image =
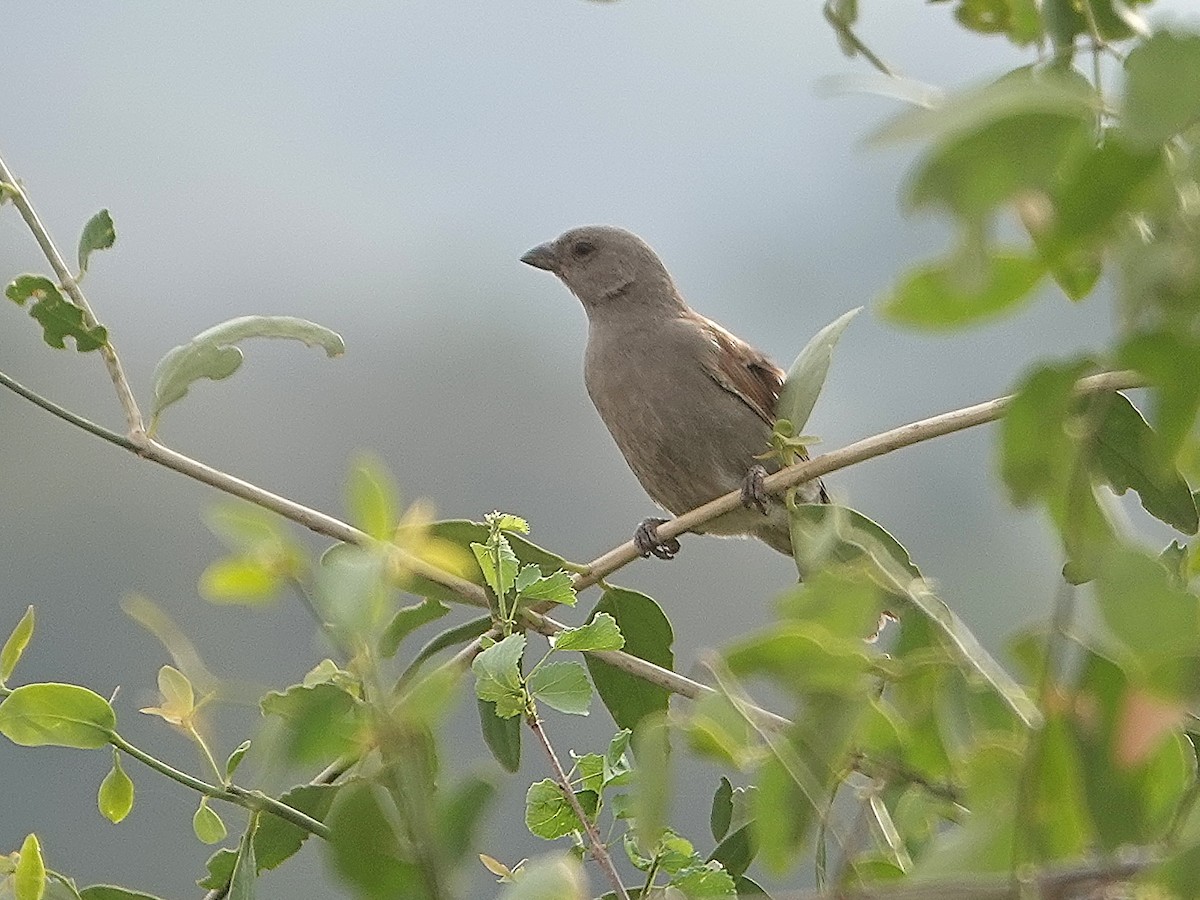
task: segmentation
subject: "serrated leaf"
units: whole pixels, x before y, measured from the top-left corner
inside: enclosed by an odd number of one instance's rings
[[[107,209],[102,209],[90,218],[82,232],[79,243],[77,255],[80,275],[87,271],[90,256],[93,251],[111,248],[115,242],[116,237],[114,223]]]
[[[236,344],[248,338],[280,338],[298,340],[309,346],[321,346],[330,358],[341,355],[345,348],[341,337],[329,329],[306,320],[285,316],[244,316],[223,322],[195,336],[192,340],[169,351],[156,366],[154,377],[152,416],[156,420],[166,408],[184,397],[193,383],[200,378],[219,380],[229,377],[241,366],[243,354]]]
[[[210,845],[223,841],[227,835],[227,829],[219,815],[208,806],[208,797],[202,797],[199,805],[192,819],[192,827],[197,838],[203,843]]]
[[[543,662],[532,671],[526,681],[526,686],[534,698],[562,712],[575,715],[588,715],[591,696],[591,685],[582,665],[574,662]]]
[[[515,773],[520,766],[523,725],[521,719],[513,716],[503,718],[497,715],[495,702],[487,701],[477,698],[477,707],[483,736],[486,744],[495,759],[508,772]]]
[[[604,593],[592,612],[593,619],[603,613],[612,615],[625,639],[624,652],[671,670],[674,662],[672,646],[674,636],[669,620],[654,600],[638,592],[612,587]],[[653,713],[667,710],[671,693],[643,679],[635,677],[588,654],[584,659],[596,688],[618,727],[633,731],[644,717]]]
[[[30,605],[10,634],[0,652],[0,684],[4,683],[12,674],[30,641],[35,627],[35,616],[34,607]]]
[[[497,545],[495,549],[483,544],[475,542],[471,543],[470,548],[478,563],[485,582],[499,600],[506,599],[514,586],[519,566],[519,562],[506,537],[500,535],[497,539]]]
[[[447,614],[451,608],[434,598],[425,598],[421,603],[401,608],[389,623],[379,641],[379,653],[385,658],[390,658],[395,655],[401,642],[415,630]]]
[[[114,824],[121,822],[131,810],[134,802],[134,785],[122,768],[118,751],[113,748],[113,767],[102,781],[98,791],[97,801],[99,810],[104,817]]]
[[[254,836],[255,856],[259,871],[274,869],[296,853],[310,836],[309,832],[283,819],[269,815],[261,818]],[[278,798],[281,802],[319,821],[324,821],[342,785],[316,784],[305,784],[291,788]]]
[[[22,307],[30,298],[35,301],[29,311],[31,316],[42,325],[44,342],[55,349],[65,349],[65,338],[74,338],[77,352],[89,352],[107,344],[107,331],[102,325],[86,326],[83,310],[65,298],[54,283],[43,276],[31,275],[20,275],[6,287],[6,296]]]
[[[20,852],[20,856],[12,875],[12,884],[15,900],[41,900],[46,890],[46,870],[39,841],[35,834],[31,833],[24,839]]]
[[[488,525],[495,525],[498,530],[523,534],[528,534],[530,529],[527,521],[522,517],[496,511],[487,515],[485,519]]]
[[[251,745],[251,740],[245,740],[228,756],[225,766],[225,776],[227,780],[231,779],[243,760]]]
[[[15,743],[26,746],[59,746],[83,749],[95,749],[105,746],[116,724],[116,714],[107,700],[86,688],[70,684],[36,683],[17,687],[0,704],[0,732]]]
[[[614,618],[609,613],[599,612],[585,625],[566,629],[554,636],[553,641],[554,649],[560,651],[572,650],[579,651],[618,650],[624,646],[625,640]]]
[[[79,900],[161,900],[157,896],[112,885],[91,885],[79,891]]]
[[[703,900],[703,898],[736,897],[736,890],[734,880],[718,861],[712,861],[700,866],[695,866],[684,869],[672,877],[670,881],[671,886],[682,892],[690,900]]]
[[[549,602],[569,606],[574,606],[577,598],[576,593],[572,586],[571,577],[566,571],[559,570],[548,576],[538,578],[522,586],[518,584],[516,588],[521,599],[529,603]],[[535,568],[531,566],[526,568]]]
[[[776,408],[776,418],[791,421],[795,433],[800,433],[806,424],[824,385],[831,362],[833,352],[842,333],[863,307],[857,307],[845,313],[816,333],[809,341],[792,364],[780,392]]]
[[[481,652],[472,662],[472,669],[476,675],[476,694],[479,699],[496,702],[496,714],[503,718],[519,715],[524,709],[524,692],[521,679],[520,664],[526,642],[524,634],[513,634]]]
[[[534,835],[548,840],[552,840],[572,833],[584,831],[584,826],[579,820],[559,785],[551,779],[545,779],[533,783],[527,791],[526,800],[525,822],[530,832]]]

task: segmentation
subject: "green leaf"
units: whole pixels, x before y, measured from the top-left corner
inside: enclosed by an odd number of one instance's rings
[[[395,655],[401,642],[414,631],[428,623],[434,621],[449,612],[450,607],[433,598],[425,598],[421,603],[400,608],[386,628],[379,642],[379,653],[385,658],[390,658]]]
[[[1015,45],[1024,46],[1040,41],[1043,35],[1042,24],[1038,6],[1035,0],[959,0],[955,13],[956,20],[967,29],[983,34],[1005,34]]]
[[[591,612],[592,620],[603,612],[612,615],[625,639],[624,652],[670,670],[673,666],[674,659],[671,647],[674,637],[669,620],[654,600],[639,592],[618,588],[609,588]],[[588,655],[585,661],[597,691],[619,728],[634,730],[645,716],[668,709],[670,692]]]
[[[1170,856],[1141,875],[1138,880],[1139,884],[1150,889],[1156,888],[1167,897],[1193,897],[1200,896],[1200,844],[1194,844],[1180,849],[1174,849]],[[1147,891],[1146,896],[1155,896]]]
[[[90,256],[93,251],[112,248],[116,238],[115,228],[111,217],[107,209],[102,209],[90,218],[84,228],[80,238],[77,255],[80,275],[87,271]]]
[[[122,768],[118,751],[113,747],[113,767],[103,779],[99,788],[97,801],[100,813],[111,822],[115,824],[121,822],[131,810],[134,802],[134,784]]]
[[[365,712],[361,702],[341,687],[331,682],[322,682],[310,686],[294,685],[283,692],[270,692],[262,698],[260,705],[264,715],[279,717],[283,724],[282,744],[288,759],[299,762],[327,762],[329,758],[343,755],[359,747],[360,734],[365,724]]]
[[[240,367],[244,355],[236,344],[248,338],[282,338],[298,340],[309,346],[321,346],[330,358],[344,353],[344,342],[337,334],[324,327],[302,319],[284,316],[243,316],[223,322],[195,336],[192,340],[169,351],[157,364],[154,375],[152,418],[157,419],[166,408],[184,397],[193,383],[200,378],[219,380],[229,377]]]
[[[472,662],[472,669],[476,675],[476,694],[479,699],[495,702],[497,715],[504,718],[519,715],[524,711],[524,693],[519,665],[525,649],[526,639],[523,634],[513,634],[481,652]]]
[[[522,585],[519,578],[516,588],[521,599],[531,604],[545,602],[569,606],[574,606],[576,602],[576,593],[573,588],[570,575],[561,569],[548,576],[535,578]],[[526,566],[522,572],[537,573],[540,577],[540,569],[535,566]]]
[[[1030,792],[1024,825],[1028,830],[1038,862],[1079,857],[1092,845],[1094,836],[1082,778],[1082,760],[1070,729],[1061,715],[1051,715],[1036,736],[1032,771],[1030,775]]]
[[[833,351],[845,329],[863,307],[857,307],[843,314],[814,335],[796,358],[789,370],[781,390],[776,408],[776,418],[791,421],[795,433],[801,433],[821,392],[831,363]]]
[[[754,823],[750,822],[724,837],[710,855],[710,859],[719,862],[733,878],[740,878],[751,863],[757,853],[757,843]]]
[[[932,330],[952,329],[976,323],[1002,314],[1030,296],[1045,270],[1041,262],[1017,252],[985,250],[967,257],[947,258],[909,270],[891,293],[883,298],[881,312],[884,317],[896,324]]]
[[[751,635],[733,644],[725,653],[726,662],[734,675],[763,674],[772,676],[788,690],[853,695],[865,690],[865,679],[871,668],[872,658],[864,641],[837,637],[819,625],[800,621],[785,621],[771,626],[760,633]]]
[[[83,310],[65,298],[54,283],[43,276],[31,275],[21,275],[8,285],[5,292],[7,297],[22,307],[31,297],[35,301],[30,310],[30,315],[42,325],[44,342],[55,349],[65,349],[65,338],[73,338],[78,352],[89,352],[107,344],[107,331],[102,325],[86,326]]]
[[[207,874],[196,882],[198,886],[207,890],[227,890],[237,856],[236,851],[226,848],[221,848],[211,855],[206,863]]]
[[[732,799],[733,793],[731,784],[725,776],[721,776],[717,789],[714,794],[710,811],[710,829],[714,840],[721,841],[727,834],[732,820],[733,806]]]
[[[12,875],[12,884],[15,900],[41,900],[46,890],[46,870],[39,841],[35,834],[31,833],[24,839],[20,852],[20,856]]]
[[[227,829],[219,815],[209,807],[207,796],[201,798],[200,803],[193,817],[192,824],[193,830],[197,838],[203,843],[211,845],[223,841],[227,835]]]
[[[575,715],[588,715],[591,696],[591,687],[583,666],[574,662],[543,662],[532,671],[526,681],[526,686],[534,698],[562,712]]]
[[[645,854],[651,854],[666,831],[671,793],[672,772],[668,726],[665,713],[656,713],[634,730],[632,742],[638,765],[633,794],[634,828],[638,848]]]
[[[415,900],[432,900],[419,867],[403,857],[389,811],[384,809],[386,794],[372,783],[359,781],[344,785],[335,799],[326,822],[330,829],[330,840],[322,843],[332,864],[331,868],[346,882],[356,888],[358,896],[375,900],[386,898],[411,898]]]
[[[161,900],[157,896],[112,885],[93,885],[82,889],[79,893],[80,900]]]
[[[1187,435],[1191,430],[1200,411],[1200,342],[1183,334],[1164,330],[1133,335],[1117,351],[1118,364],[1134,369],[1148,378],[1153,388],[1151,404],[1154,428],[1158,435],[1164,457],[1173,460]]]
[[[471,543],[470,548],[478,563],[485,582],[498,599],[506,598],[512,590],[516,580],[519,562],[508,540],[503,534],[497,538],[497,547],[495,551],[484,543]]]
[[[580,651],[617,650],[622,648],[625,642],[615,620],[609,613],[598,613],[585,625],[566,629],[554,636],[553,641],[554,649],[559,651],[572,650]]]
[[[489,780],[469,775],[449,789],[439,792],[436,814],[439,844],[452,862],[457,863],[464,858],[476,843],[475,839],[483,818],[494,804],[497,796],[497,786]]]
[[[559,785],[551,779],[545,779],[533,783],[527,791],[526,800],[525,822],[529,830],[533,835],[549,840],[585,830]]]
[[[247,605],[261,605],[275,597],[283,585],[283,579],[259,557],[229,557],[210,564],[202,573],[199,583],[200,593],[210,602],[222,604],[227,603]]]
[[[514,532],[521,534],[528,534],[530,530],[528,522],[519,516],[494,511],[485,516],[485,522],[490,526],[494,526],[500,531]]]
[[[393,480],[381,461],[371,455],[360,455],[351,466],[347,488],[347,503],[351,523],[377,540],[386,541],[391,539],[397,523],[397,493]]]
[[[1074,441],[1066,428],[1074,403],[1074,386],[1091,364],[1086,359],[1063,364],[1042,366],[1022,380],[1001,424],[1001,470],[1014,504],[1023,505],[1049,494],[1061,493],[1070,478],[1075,461]]]
[[[1162,144],[1200,119],[1200,34],[1164,29],[1141,42],[1131,50],[1125,62],[1126,82],[1122,126],[1130,142],[1142,147],[1151,147]]]
[[[26,746],[59,746],[83,749],[96,749],[107,744],[116,724],[116,714],[107,700],[86,688],[70,684],[36,683],[15,688],[0,704],[0,732],[15,743]]]
[[[1094,462],[1100,476],[1119,495],[1131,488],[1137,492],[1144,508],[1153,516],[1187,534],[1195,534],[1200,523],[1190,487],[1160,445],[1156,436],[1139,412],[1125,396],[1118,393],[1107,399],[1095,438]]]
[[[228,756],[225,766],[225,776],[227,780],[231,779],[243,760],[251,745],[251,740],[245,740]]]
[[[423,663],[443,649],[465,643],[489,631],[492,625],[491,615],[484,615],[447,629],[430,639],[418,652],[402,673],[399,681],[406,684],[415,676]]]
[[[259,872],[276,868],[297,852],[311,833],[287,821],[272,815],[263,815],[254,834],[254,848]],[[342,785],[316,784],[304,784],[292,788],[279,797],[279,801],[320,821],[324,821]]]
[[[255,889],[258,867],[255,855],[254,835],[259,819],[260,813],[256,811],[251,814],[249,823],[240,840],[237,856],[230,881],[228,895],[229,900],[253,900],[256,893]]]
[[[30,641],[35,627],[35,616],[34,607],[30,605],[11,633],[0,651],[0,684],[4,683],[12,674]]]
[[[507,772],[515,773],[520,768],[521,746],[523,726],[521,719],[513,716],[502,718],[496,713],[496,703],[476,698],[483,737],[493,756]]]

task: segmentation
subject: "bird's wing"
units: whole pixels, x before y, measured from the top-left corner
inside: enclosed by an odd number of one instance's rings
[[[710,376],[722,387],[740,399],[768,425],[773,425],[777,404],[785,373],[765,355],[712,321],[697,315],[699,325],[713,347],[713,352],[705,357],[705,365]]]

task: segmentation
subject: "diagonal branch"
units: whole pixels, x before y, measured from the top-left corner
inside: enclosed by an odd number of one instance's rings
[[[914,422],[883,432],[778,471],[765,479],[764,486],[770,494],[777,494],[817,477],[934,438],[995,421],[1006,413],[1014,397],[1009,395]],[[732,491],[657,527],[657,536],[664,541],[697,528],[726,513],[742,507],[740,491]],[[595,584],[640,557],[633,543],[629,541],[609,551],[588,564],[584,574],[574,576],[573,587],[578,591]],[[1136,372],[1112,371],[1085,377],[1076,386],[1077,393],[1083,395],[1121,390],[1144,386],[1146,380]]]

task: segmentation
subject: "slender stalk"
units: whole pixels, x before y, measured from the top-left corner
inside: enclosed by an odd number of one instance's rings
[[[0,182],[37,242],[63,288],[71,298],[72,302],[82,310],[84,323],[91,328],[99,323],[74,276],[15,176],[0,156]],[[144,431],[144,423],[115,347],[112,343],[108,342],[99,349],[117,393],[118,399],[124,411],[128,428],[132,435]]]
[[[114,731],[109,736],[109,744],[167,777],[206,796],[232,803],[251,810],[262,810],[291,823],[305,831],[325,839],[329,838],[329,829],[321,822],[259,791],[250,790],[233,784],[224,787],[208,783],[173,767],[131,744]]]
[[[614,889],[616,895],[624,900],[629,900],[629,896],[622,883],[619,874],[595,825],[584,812],[573,792],[570,782],[540,723],[535,710],[526,716],[527,723],[546,753],[558,784],[576,815],[585,828],[594,857],[606,874]]]

